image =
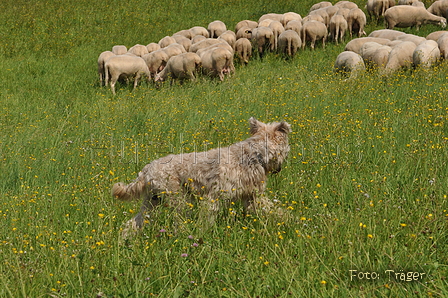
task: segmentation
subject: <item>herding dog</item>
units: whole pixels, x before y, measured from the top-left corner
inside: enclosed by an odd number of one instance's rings
[[[241,200],[245,209],[258,207],[269,208],[272,203],[263,196],[266,184],[267,173],[278,173],[289,152],[288,135],[291,131],[290,125],[285,122],[263,123],[252,117],[249,120],[251,137],[245,140],[224,148],[218,148],[203,152],[184,153],[177,155],[169,155],[153,161],[145,166],[135,181],[127,185],[123,183],[116,183],[112,189],[112,195],[118,199],[125,200],[143,197],[143,203],[140,213],[127,223],[127,228],[136,230],[143,227],[145,214],[159,204],[161,197],[166,196],[180,205],[184,198],[195,195],[207,203],[208,212],[216,212],[219,208],[219,201],[234,201]],[[210,219],[214,214],[209,214]]]

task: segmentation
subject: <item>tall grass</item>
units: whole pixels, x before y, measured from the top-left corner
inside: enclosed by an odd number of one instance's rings
[[[25,1],[6,1],[0,14],[1,113],[0,230],[0,297],[149,297],[274,297],[372,297],[447,296],[447,194],[447,66],[444,62],[432,69],[401,72],[382,80],[375,71],[353,81],[346,81],[332,73],[333,62],[344,45],[301,51],[294,60],[285,61],[278,55],[270,54],[262,61],[254,59],[245,67],[237,66],[235,75],[221,82],[202,77],[196,82],[157,88],[143,82],[133,93],[127,85],[121,85],[114,97],[108,88],[98,86],[96,60],[99,54],[117,44],[132,45],[153,42],[176,31],[220,19],[231,28],[241,19],[257,19],[262,13],[295,11],[305,16],[313,2],[276,1],[163,1],[77,1],[72,3],[50,0],[31,4]],[[120,238],[122,224],[139,211],[139,202],[125,203],[113,200],[109,193],[114,182],[132,180],[146,163],[170,152],[190,151],[229,145],[248,136],[248,120],[252,115],[264,122],[286,120],[292,125],[290,156],[284,169],[268,181],[268,195],[282,212],[282,216],[243,215],[239,204],[226,207],[212,227],[201,225],[205,217],[197,206],[185,206],[190,215],[177,214],[167,206],[158,208],[142,232],[127,242]],[[410,28],[403,31],[424,36],[439,28],[428,25],[417,32]],[[424,273],[413,281],[400,280],[402,271]],[[378,273],[378,279],[358,279],[359,272]],[[369,22],[367,33],[382,26]]]

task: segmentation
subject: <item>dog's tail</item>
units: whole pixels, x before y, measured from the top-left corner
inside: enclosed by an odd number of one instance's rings
[[[129,200],[140,198],[139,197],[144,193],[146,186],[145,182],[137,178],[137,180],[131,183],[126,185],[125,183],[120,182],[113,185],[112,190],[112,196],[120,200],[130,201]]]

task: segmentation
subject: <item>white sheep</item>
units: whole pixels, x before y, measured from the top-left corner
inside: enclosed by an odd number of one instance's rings
[[[350,9],[345,8],[341,7],[339,7],[338,11],[334,14],[341,15],[347,20],[349,12],[350,12]]]
[[[351,78],[356,78],[361,72],[365,71],[365,65],[362,57],[358,54],[351,51],[344,51],[338,55],[334,64],[334,71],[343,75],[348,76]]]
[[[190,47],[192,43],[191,39],[188,38],[182,35],[174,35],[172,36],[175,40],[175,42],[183,46],[186,51],[188,52]]]
[[[239,59],[240,62],[246,64],[248,63],[250,58],[252,54],[252,45],[249,39],[245,38],[239,38],[235,43],[234,50],[235,48],[235,53]]]
[[[426,39],[431,40],[438,41],[439,38],[446,33],[448,33],[448,31],[444,30],[440,31],[436,31],[431,33],[426,36]]]
[[[218,76],[221,81],[225,80],[224,79],[225,74],[231,75],[229,74],[234,70],[233,59],[233,53],[232,53],[226,49],[219,47],[215,47],[217,48],[212,48],[206,51],[201,52],[200,55],[202,63],[202,68],[204,73],[212,77]]]
[[[223,41],[227,42],[232,48],[234,47],[236,40],[236,35],[233,31],[229,30],[226,31],[220,35],[217,39]]]
[[[274,20],[276,21],[280,21],[280,23],[283,17],[283,14],[272,13],[268,13],[261,16],[258,21],[258,22],[260,28],[260,22],[261,22],[266,19]]]
[[[351,9],[358,8],[357,4],[353,2],[349,1],[339,1],[333,5],[335,6]]]
[[[244,27],[248,27],[250,29],[256,28],[258,26],[258,22],[250,20],[242,20],[236,24],[234,32],[237,33],[240,29]]]
[[[366,35],[364,28],[367,22],[365,14],[361,9],[357,8],[352,8],[354,9],[350,9],[347,19],[348,30],[350,35],[351,38],[353,34],[351,33],[356,32],[359,38],[363,35]]]
[[[424,24],[437,24],[445,28],[447,23],[444,17],[437,16],[429,12],[425,9],[421,7],[410,6],[406,5],[399,6],[395,6],[388,9],[385,13],[385,20],[387,25],[387,29],[393,29],[396,27],[402,28],[411,27],[415,26],[418,31],[420,26]]]
[[[324,8],[328,14],[330,19],[342,8],[338,6],[330,6],[325,8]]]
[[[100,78],[100,84],[101,86],[104,84],[105,76],[105,62],[111,57],[116,55],[111,51],[103,51],[99,56],[97,61],[99,78]]]
[[[440,16],[447,18],[448,16],[447,11],[448,13],[448,0],[438,0],[431,4],[428,8],[428,12],[429,12],[435,15]]]
[[[393,47],[389,54],[387,62],[384,69],[379,73],[382,75],[388,75],[403,68],[409,68],[413,63],[413,53],[416,47],[415,43],[408,41],[403,41]]]
[[[302,43],[301,39],[299,35],[296,31],[292,30],[287,30],[280,34],[278,41],[278,48],[279,52],[281,52],[285,55],[292,57],[296,54],[297,50],[301,48]]]
[[[274,34],[272,30],[268,27],[259,27],[252,31],[253,34],[252,39],[254,40],[255,46],[258,50],[260,58],[262,58],[264,54],[267,49],[270,49],[270,51],[273,51],[274,47]],[[254,34],[254,30],[255,32],[255,37]]]
[[[311,6],[310,10],[309,11],[309,12],[319,9],[332,6],[334,5],[331,2],[327,1],[323,1],[318,3],[317,3]]]
[[[206,48],[214,44],[222,43],[222,40],[220,40],[212,38],[207,38],[196,43],[192,44],[189,51],[192,52],[197,52],[199,49]]]
[[[192,38],[198,35],[201,35],[207,38],[209,38],[209,34],[208,30],[204,27],[200,26],[195,26],[189,29],[191,34],[191,38],[194,39]]]
[[[182,83],[185,79],[189,79],[193,81],[196,79],[196,75],[197,71],[201,64],[201,58],[195,53],[187,52],[189,53],[183,53],[179,55],[171,57],[163,70],[157,74],[155,78],[155,82],[164,82],[169,76],[171,79],[170,83],[172,84],[175,79],[179,79]]]
[[[119,55],[113,56],[108,59],[105,64],[105,75],[106,87],[110,82],[111,89],[113,94],[115,95],[115,85],[117,81],[120,77],[128,78],[135,75],[134,82],[134,89],[135,89],[142,74],[146,74],[149,82],[151,75],[147,65],[141,57],[130,55],[124,54],[126,55]]]
[[[366,64],[369,65],[373,64],[373,58],[378,48],[379,48],[384,45],[382,45],[376,42],[365,42],[360,49],[359,54],[363,59]]]
[[[183,36],[189,39],[193,38],[192,37],[192,34],[190,30],[184,30],[186,29],[178,31],[177,32],[173,34],[173,37],[178,35]]]
[[[322,45],[324,49],[325,47],[325,42],[327,38],[327,29],[325,25],[326,24],[320,23],[322,22],[311,20],[313,21],[308,21],[303,24],[302,29],[301,39],[302,41],[302,49],[304,49],[307,41],[311,41],[311,46],[310,44],[311,49],[314,49],[316,41],[318,40],[322,40]]]
[[[382,45],[381,47],[377,48],[374,54],[370,57],[372,64],[379,68],[379,69],[383,69],[386,65],[388,61],[389,55],[392,49],[391,47],[386,45]]]
[[[240,28],[239,29],[236,34],[236,38],[237,40],[241,38],[245,38],[250,39],[252,38],[252,31],[256,28],[247,27],[249,26],[245,26]]]
[[[269,25],[269,27],[272,31],[274,34],[274,50],[277,50],[278,46],[278,37],[281,36],[279,35],[285,31],[285,30],[282,24],[278,21],[272,21]]]
[[[292,30],[296,31],[299,35],[300,36],[301,34],[302,22],[297,20],[292,20],[288,22],[285,27],[285,30]]]
[[[166,47],[161,49],[163,51],[170,57],[172,57],[186,52],[185,48],[181,45],[176,43],[172,44],[170,44],[170,45]]]
[[[282,17],[281,22],[284,27],[291,21],[293,20],[298,21],[302,21],[302,18],[300,14],[293,12],[287,12],[282,15]]]
[[[439,37],[437,41],[441,56],[441,58],[446,59],[448,58],[448,34],[443,34],[443,35]]]
[[[405,32],[397,31],[398,30],[384,29],[381,29],[373,31],[368,35],[368,37],[372,37],[383,38],[391,40],[395,40],[398,36],[406,34]]]
[[[369,42],[375,42],[379,43],[383,45],[387,44],[391,41],[389,39],[372,37],[362,37],[360,38],[356,38],[348,42],[345,47],[345,51],[352,51],[359,54],[361,48],[364,43]]]
[[[176,40],[172,37],[170,36],[167,36],[163,37],[163,38],[159,40],[158,45],[159,43],[160,48],[164,48],[170,45],[171,44],[176,43]]]
[[[212,38],[216,38],[218,37],[227,30],[225,23],[219,20],[215,20],[215,21],[209,23],[207,29],[209,33],[209,37]]]
[[[128,53],[141,57],[149,52],[146,46],[140,44],[136,44],[128,50]]]
[[[348,25],[346,20],[342,15],[338,15],[336,14],[330,19],[329,28],[329,34],[332,39],[338,44],[339,40],[342,42],[344,40],[346,31],[348,27]]]
[[[384,15],[385,11],[389,8],[389,0],[368,0],[366,5],[367,11],[370,17],[374,17],[379,20],[379,17]]]
[[[149,43],[146,47],[147,47],[148,53],[150,53],[156,51],[160,49],[160,45],[157,43],[151,42],[153,43]]]
[[[324,24],[328,27],[330,19],[330,17],[325,7],[320,9],[314,10],[308,14],[308,16],[317,15],[321,16],[324,21]]]
[[[204,37],[206,36],[201,35],[197,35],[195,36],[191,39],[192,45],[208,38]]]
[[[422,42],[426,40],[426,38],[412,34],[404,34],[399,36],[394,40],[399,41],[410,41],[416,44],[417,46]]]
[[[126,54],[128,50],[127,50],[126,46],[122,45],[116,45],[112,47],[112,52],[116,55],[122,55]]]
[[[432,66],[440,59],[441,53],[438,46],[438,43],[432,40],[426,40],[418,45],[415,49],[413,53],[413,62],[415,67],[429,68]]]
[[[170,58],[166,52],[161,49],[147,54],[142,57],[146,63],[152,77],[155,78],[156,74],[161,71],[163,70],[167,63]]]

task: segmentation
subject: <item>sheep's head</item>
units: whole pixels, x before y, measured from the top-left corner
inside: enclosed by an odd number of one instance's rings
[[[447,20],[446,19],[442,17],[440,23],[439,23],[442,28],[445,28],[447,25]]]

